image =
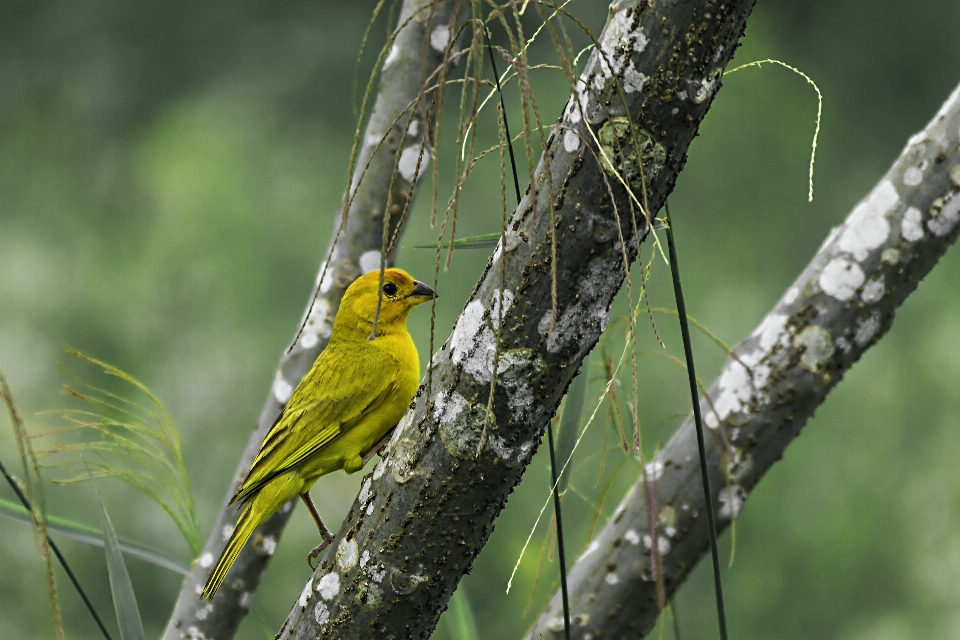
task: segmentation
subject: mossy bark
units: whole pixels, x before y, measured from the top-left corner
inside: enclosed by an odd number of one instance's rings
[[[376,465],[331,546],[282,628],[279,638],[423,638],[430,635],[455,588],[488,538],[497,517],[540,442],[544,430],[573,376],[606,327],[610,306],[649,226],[638,204],[657,212],[674,186],[690,145],[719,85],[723,69],[735,50],[755,1],[695,0],[681,3],[637,1],[615,2],[604,30],[564,112],[552,130],[535,177],[449,339],[431,361],[426,382],[391,440],[387,457]],[[496,382],[491,414],[486,409],[493,378]]]
[[[925,129],[913,137],[888,172],[839,227],[833,230],[808,266],[751,335],[734,350],[739,359],[729,359],[708,391],[713,406],[704,401],[700,409],[713,436],[721,425],[729,436],[729,450],[717,436],[707,452],[718,531],[725,530],[754,488],[853,364],[890,329],[895,312],[960,234],[960,86]],[[659,613],[649,551],[651,541],[643,478],[638,479],[607,524],[568,573],[574,638],[639,638],[655,626]],[[667,593],[672,595],[707,551],[709,542],[694,423],[688,418],[656,458],[656,493],[658,540]],[[562,607],[558,592],[527,637],[531,639],[563,638]]]

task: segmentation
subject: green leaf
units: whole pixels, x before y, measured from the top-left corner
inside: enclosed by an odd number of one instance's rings
[[[451,597],[446,618],[452,637],[458,640],[481,640],[469,601],[462,583]]]
[[[500,239],[502,233],[498,233],[484,234],[457,239],[453,243],[454,247],[461,249],[480,249],[495,248]],[[437,243],[431,244],[415,245],[409,248],[420,249],[437,249]],[[449,247],[449,241],[440,246]]]
[[[102,501],[98,496],[100,502],[105,552],[112,597],[122,640],[144,640],[144,632],[141,618],[135,595],[112,524]]]
[[[561,495],[566,491],[573,466],[569,463],[578,436],[586,390],[589,366],[589,357],[583,364],[580,371],[571,384],[566,395],[566,399],[558,433],[556,456],[557,463],[562,471],[558,481],[557,492]]]
[[[126,555],[184,575],[189,575],[189,566],[177,559],[162,552],[137,543],[122,539],[118,539],[121,551]],[[69,538],[100,548],[104,548],[103,532],[95,528],[59,517],[47,515],[47,530],[59,533]],[[32,525],[32,519],[29,511],[20,505],[0,499],[0,514],[12,520]]]
[[[67,423],[66,428],[56,430],[47,435],[56,437],[73,433],[80,436],[76,442],[65,444],[56,443],[47,453],[66,456],[66,461],[58,457],[59,463],[70,475],[66,478],[54,481],[65,484],[105,477],[117,478],[147,495],[165,510],[180,530],[194,557],[200,554],[202,545],[189,477],[186,470],[180,438],[176,425],[158,398],[142,383],[120,369],[65,346],[66,353],[100,369],[102,373],[125,382],[120,392],[112,392],[87,383],[60,367],[74,384],[64,388],[64,394],[86,404],[86,408],[66,408],[46,413],[61,416]]]

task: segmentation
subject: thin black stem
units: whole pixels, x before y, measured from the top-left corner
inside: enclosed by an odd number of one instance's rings
[[[547,427],[551,468],[552,491],[555,510],[558,547],[558,555],[561,580],[561,591],[563,606],[565,640],[570,640],[570,619],[568,590],[566,576],[567,575],[563,537],[563,532],[560,503],[560,497],[557,491],[558,481],[556,470],[555,451],[552,421]]]
[[[96,611],[80,584],[76,576],[68,564],[65,558],[53,540],[47,535],[47,541],[73,585],[100,629],[106,640],[112,640],[102,620]],[[33,511],[32,507],[20,488],[7,471],[1,461],[0,464],[0,470],[25,508],[32,513]]]
[[[503,115],[505,133],[508,144],[508,151],[511,163],[513,178],[518,206],[521,199],[521,192],[519,182],[516,162],[512,145],[512,138],[509,129],[501,86],[490,39],[488,30],[484,27],[484,34],[486,38],[488,50]]]
[[[551,492],[553,496],[555,511],[561,589],[564,617],[564,632],[565,640],[570,640],[570,631],[571,627],[566,565],[560,499],[557,489],[558,479],[553,430],[552,422],[547,425],[551,472]],[[509,129],[503,95],[488,29],[483,28],[500,103],[512,172],[518,207],[521,199],[521,193],[516,162]]]
[[[702,482],[704,491],[714,575],[718,620],[721,640],[728,639],[716,534],[717,529],[708,474],[704,437],[699,398],[687,316],[682,292],[679,269],[668,204],[665,208],[666,222],[666,231],[674,289],[684,348],[692,401],[699,452]]]

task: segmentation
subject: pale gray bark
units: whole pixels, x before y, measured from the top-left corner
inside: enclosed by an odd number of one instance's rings
[[[924,130],[913,137],[885,176],[828,237],[809,265],[751,335],[735,351],[740,360],[729,359],[708,391],[714,405],[700,404],[707,426],[716,429],[721,421],[729,436],[733,451],[708,444],[708,461],[719,532],[726,528],[756,484],[776,461],[848,369],[889,330],[897,309],[960,234],[960,86]],[[642,477],[627,494],[609,522],[571,569],[569,576],[573,639],[639,638],[657,623],[658,609],[649,553],[651,538]],[[667,593],[674,592],[708,550],[708,533],[693,419],[686,420],[653,463],[659,527],[657,545],[661,549]],[[563,638],[562,604],[558,592],[527,638]],[[722,473],[723,464],[729,468],[729,479]]]
[[[291,502],[259,528],[237,559],[223,585],[211,603],[201,602],[198,596],[238,517],[237,507],[226,504],[249,467],[263,439],[295,387],[327,343],[336,310],[345,289],[359,274],[379,267],[385,211],[388,215],[389,238],[402,233],[404,209],[416,193],[417,179],[428,173],[429,153],[421,152],[425,134],[432,126],[431,102],[435,93],[422,91],[422,83],[436,84],[439,78],[433,73],[440,68],[448,39],[431,37],[435,33],[456,33],[456,25],[451,24],[462,3],[458,0],[404,0],[398,24],[402,27],[383,66],[379,90],[364,136],[352,180],[352,198],[341,205],[328,248],[309,298],[305,327],[291,350],[283,355],[257,426],[251,435],[217,519],[201,555],[186,578],[163,638],[170,640],[185,638],[215,638],[219,640],[232,637],[245,614],[295,503]],[[385,262],[392,264],[399,240]]]
[[[281,630],[279,638],[423,638],[430,634],[456,585],[486,541],[511,490],[519,482],[567,385],[607,324],[610,305],[647,229],[644,217],[627,196],[623,181],[655,212],[662,205],[684,163],[687,149],[715,94],[754,4],[753,0],[665,2],[615,1],[597,51],[593,52],[574,95],[550,137],[533,181],[448,341],[430,362],[427,385],[395,432],[386,457],[364,481],[356,502]],[[486,409],[495,369],[497,382],[490,414]],[[551,308],[555,268],[556,308]],[[601,164],[597,140],[606,155]]]

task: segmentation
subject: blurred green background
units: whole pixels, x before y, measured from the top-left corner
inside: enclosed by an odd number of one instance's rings
[[[7,0],[0,5],[0,365],[33,432],[54,426],[34,412],[64,406],[61,342],[116,365],[142,380],[162,399],[180,427],[205,538],[266,393],[279,355],[293,334],[330,233],[356,122],[350,94],[361,38],[374,6],[373,0],[267,3],[238,0],[145,2]],[[960,408],[960,254],[953,250],[907,302],[888,336],[855,367],[752,496],[738,521],[736,561],[725,579],[731,633],[734,638],[954,638],[960,625],[960,436],[955,415]],[[734,63],[774,57],[800,67],[818,83],[825,97],[812,205],[806,202],[807,168],[817,99],[803,79],[775,66],[730,75],[701,129],[672,201],[690,313],[732,346],[749,334],[835,226],[886,170],[911,134],[924,126],[960,78],[960,5],[930,0],[759,2]],[[546,555],[536,582],[548,522],[541,522],[509,596],[506,581],[548,490],[547,457],[540,452],[464,585],[484,638],[520,638],[556,587],[556,564]],[[640,468],[598,420],[576,454],[573,488],[564,498],[570,557],[579,555],[611,471],[618,469],[598,518],[601,527]],[[0,518],[0,638],[52,638],[43,572],[28,527]],[[317,541],[308,514],[298,508],[252,607],[275,632],[310,574],[303,556]],[[647,454],[669,436],[688,407],[683,372],[661,357],[642,357],[640,411]],[[190,560],[186,545],[160,508],[123,485],[98,483],[118,533]],[[479,166],[467,185],[458,224],[460,236],[499,230],[498,167],[494,158]],[[179,576],[132,559],[128,561],[149,637],[160,634],[180,585]],[[461,251],[441,278],[436,341],[446,338],[487,258],[485,251]],[[707,565],[697,569],[676,600],[684,638],[715,638],[716,624]],[[114,629],[102,551],[61,538],[59,542]],[[47,489],[51,513],[100,526],[92,485]],[[340,522],[362,479],[339,474],[323,479],[312,492],[328,522]],[[549,123],[558,115],[569,89],[559,73],[541,70],[534,76],[539,105]],[[61,573],[60,590],[69,638],[101,637]],[[432,242],[428,198],[418,200],[403,245]],[[709,382],[725,355],[701,335],[696,345],[700,377]],[[399,265],[424,278],[434,270],[433,251],[404,249]],[[654,266],[650,293],[653,306],[673,306],[663,261]],[[579,1],[570,6],[596,32],[603,26],[607,3]],[[382,19],[358,68],[366,80],[387,28]],[[411,327],[425,363],[430,312],[420,309]],[[656,317],[670,354],[680,355],[679,338],[669,317]],[[8,467],[17,462],[10,430],[3,420],[0,453]],[[593,358],[587,408],[601,390],[599,359]],[[263,626],[251,614],[237,637],[263,638]],[[641,351],[656,351],[648,321],[641,319]],[[490,112],[481,125],[483,147],[497,141]],[[552,58],[547,39],[533,51],[538,62]],[[623,334],[612,329],[608,348],[619,355]],[[610,446],[599,488],[601,449]],[[731,551],[728,534],[721,543],[725,560]],[[442,620],[435,638],[451,637]],[[451,175],[440,186],[444,202]]]

